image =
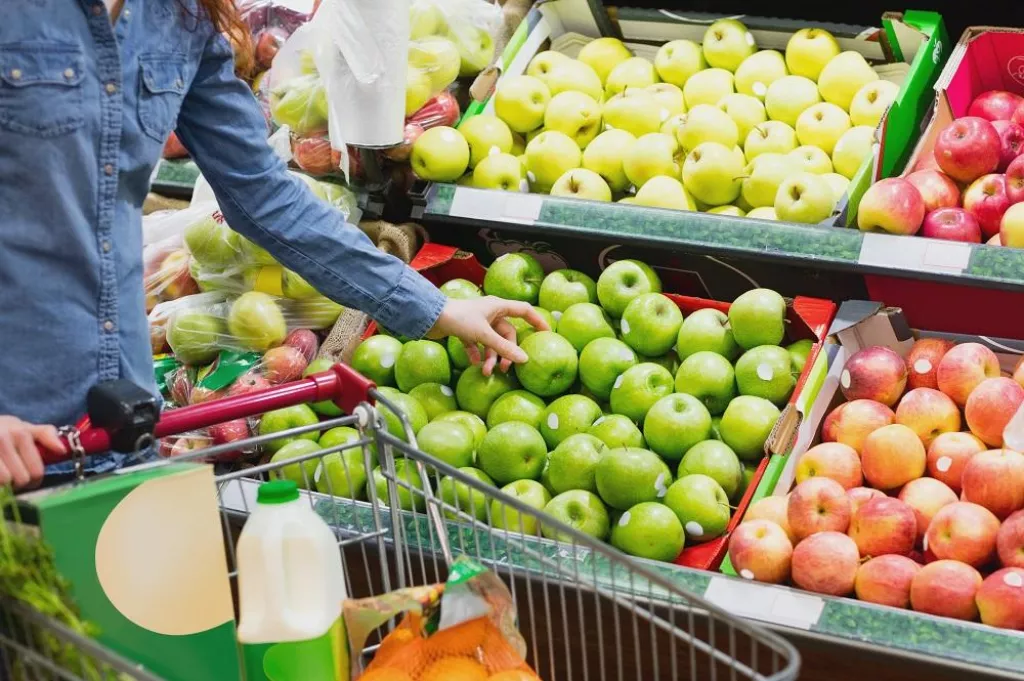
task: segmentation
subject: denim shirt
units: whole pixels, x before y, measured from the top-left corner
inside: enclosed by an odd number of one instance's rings
[[[141,208],[167,135],[175,128],[211,186],[230,226],[263,247],[335,302],[361,309],[395,332],[414,337],[424,336],[441,312],[445,299],[436,288],[397,259],[379,252],[366,236],[325,203],[316,199],[302,181],[291,177],[266,142],[266,124],[249,87],[235,76],[231,46],[199,13],[195,0],[126,0],[113,25],[102,0],[2,0],[6,10],[0,26],[0,411],[34,423],[72,424],[84,414],[87,391],[97,382],[125,377],[155,393],[143,284]],[[91,470],[102,473],[124,463],[122,456],[94,457]]]

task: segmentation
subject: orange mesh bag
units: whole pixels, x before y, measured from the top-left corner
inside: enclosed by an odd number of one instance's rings
[[[451,565],[449,578],[445,585],[395,592],[382,597],[348,602],[345,607],[346,624],[353,650],[361,650],[372,632],[390,619],[404,612],[400,624],[383,639],[372,661],[361,671],[359,658],[353,660],[352,676],[355,681],[541,681],[525,662],[526,646],[515,625],[516,613],[508,590],[497,576],[472,560],[460,558]]]

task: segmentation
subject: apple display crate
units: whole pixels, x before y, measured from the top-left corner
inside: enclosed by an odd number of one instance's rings
[[[773,633],[728,614],[725,610],[685,591],[644,562],[634,560],[604,544],[418,450],[410,424],[403,419],[404,438],[389,433],[375,403],[401,413],[366,380],[342,364],[329,371],[258,392],[165,412],[152,427],[152,437],[167,437],[301,403],[332,400],[350,414],[316,424],[213,447],[174,459],[178,462],[209,459],[285,437],[296,437],[341,426],[356,428],[359,438],[298,457],[218,475],[217,484],[232,580],[236,577],[234,540],[255,502],[257,488],[263,480],[284,476],[285,466],[297,467],[307,503],[334,529],[343,560],[347,592],[353,599],[380,595],[397,588],[444,582],[452,559],[466,555],[492,568],[510,588],[528,650],[526,662],[546,681],[638,678],[785,681],[798,678],[799,657],[793,646]],[[71,635],[66,643],[90,654],[112,673],[56,669],[14,678],[88,680],[112,678],[160,681],[88,639]],[[64,633],[59,625],[29,611],[30,632],[5,646],[5,666],[9,675],[38,663],[39,636]],[[336,455],[349,481],[350,466],[362,464],[364,472],[372,467],[376,449],[384,484],[367,484],[363,501],[362,490],[335,490],[332,476],[325,474],[325,459]],[[87,426],[63,431],[75,460],[109,449],[118,432]],[[463,492],[450,503],[433,492],[442,478],[451,478]],[[386,631],[377,631],[363,652],[368,660]],[[48,463],[68,457],[48,454]],[[559,541],[541,537],[540,527]]]

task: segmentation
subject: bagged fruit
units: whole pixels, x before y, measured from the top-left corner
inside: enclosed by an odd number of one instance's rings
[[[518,678],[527,681],[540,679],[525,662],[526,644],[516,627],[516,611],[509,591],[498,576],[472,559],[460,557],[452,564],[446,584],[399,590],[383,596],[345,602],[344,613],[350,650],[361,650],[372,632],[390,619],[404,614],[399,625],[384,638],[371,662],[362,670],[359,656],[353,656],[352,678],[356,681],[377,681],[383,679],[400,678],[412,681],[444,681],[457,678],[485,679],[504,672],[519,672]]]

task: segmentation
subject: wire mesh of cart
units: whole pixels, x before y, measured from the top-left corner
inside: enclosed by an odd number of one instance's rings
[[[135,449],[161,438],[302,403],[333,400],[347,415],[318,423],[213,447],[174,460],[216,460],[232,452],[251,449],[281,438],[309,438],[344,427],[336,443],[297,457],[219,474],[217,482],[231,576],[236,579],[234,544],[264,480],[284,477],[297,480],[309,505],[335,530],[342,559],[349,598],[377,596],[399,588],[444,582],[453,559],[468,556],[493,569],[510,589],[528,651],[526,661],[544,681],[632,681],[640,679],[745,680],[781,681],[798,678],[799,656],[791,644],[769,631],[739,619],[683,589],[667,575],[680,568],[636,560],[550,516],[524,499],[507,495],[464,469],[455,468],[417,449],[415,433],[399,408],[354,371],[338,364],[331,370],[284,386],[165,412],[151,428],[92,427],[65,433],[75,458],[110,449],[113,442],[135,441]],[[102,660],[121,675],[23,676],[27,679],[120,679],[157,680],[113,654]],[[363,654],[368,661],[394,621],[372,635]],[[71,640],[104,651],[92,641]],[[35,626],[50,632],[42,621]]]

